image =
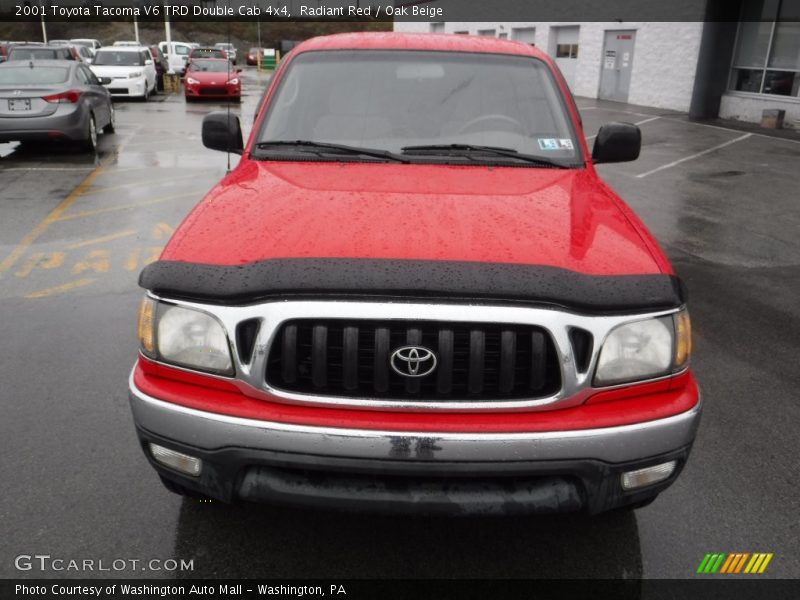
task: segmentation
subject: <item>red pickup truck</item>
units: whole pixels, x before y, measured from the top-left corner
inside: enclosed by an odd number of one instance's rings
[[[280,65],[261,104],[250,139],[244,145],[238,118],[220,111],[206,116],[202,140],[207,147],[242,154],[239,164],[188,215],[157,260],[141,273],[140,284],[146,291],[137,320],[141,351],[129,381],[131,406],[142,449],[168,489],[188,496],[346,508],[466,514],[587,511],[646,505],[673,482],[687,461],[702,409],[690,365],[691,337],[685,289],[642,222],[598,176],[594,164],[637,159],[642,139],[635,125],[614,122],[600,129],[590,154],[582,132],[579,113],[561,74],[549,57],[529,45],[483,37],[360,33],[316,38],[299,45]]]

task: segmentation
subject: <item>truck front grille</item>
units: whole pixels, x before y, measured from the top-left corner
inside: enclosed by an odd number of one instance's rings
[[[416,321],[328,320],[302,319],[287,321],[280,326],[270,348],[266,371],[267,384],[272,388],[296,393],[357,398],[378,398],[426,401],[493,400],[548,397],[561,389],[559,364],[553,340],[547,331],[537,326],[513,324]],[[418,348],[416,364],[395,355],[396,351],[407,347]],[[435,355],[436,367],[427,375],[415,377],[408,376],[416,365],[418,375],[432,367],[431,359],[425,360],[428,350]],[[409,349],[400,353],[408,360]]]

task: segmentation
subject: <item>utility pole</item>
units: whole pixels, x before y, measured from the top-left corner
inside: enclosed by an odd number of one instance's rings
[[[134,28],[135,40],[138,44],[140,42],[139,33],[138,23],[137,18],[135,15],[133,18]]]
[[[168,0],[165,0],[165,30],[166,42],[168,46],[168,53],[169,51],[169,46],[171,43],[171,31],[169,18],[168,11]]]
[[[45,13],[47,6],[46,0],[42,0],[39,4],[42,8],[41,21],[42,33],[43,41],[46,45],[48,41],[47,36],[44,13]]]

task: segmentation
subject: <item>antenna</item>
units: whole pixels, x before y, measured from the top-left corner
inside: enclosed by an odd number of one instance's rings
[[[231,140],[229,134],[228,138],[227,151],[227,173],[231,173]],[[230,18],[226,17],[227,42],[226,53],[230,52],[231,43],[230,22]],[[228,54],[227,66],[226,90],[228,86],[227,82],[231,80],[231,68],[232,64],[230,55]],[[228,95],[226,105],[228,129],[230,132],[230,112],[231,100],[230,95]],[[226,8],[229,9],[230,1],[226,0]]]

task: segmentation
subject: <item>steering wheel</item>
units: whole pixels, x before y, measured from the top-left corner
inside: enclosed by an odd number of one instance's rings
[[[519,131],[523,130],[522,124],[515,119],[506,115],[498,114],[486,114],[473,119],[462,125],[456,133],[456,135],[462,134],[473,128],[480,123],[487,121],[493,121],[502,122],[507,125],[511,126],[513,131]]]

